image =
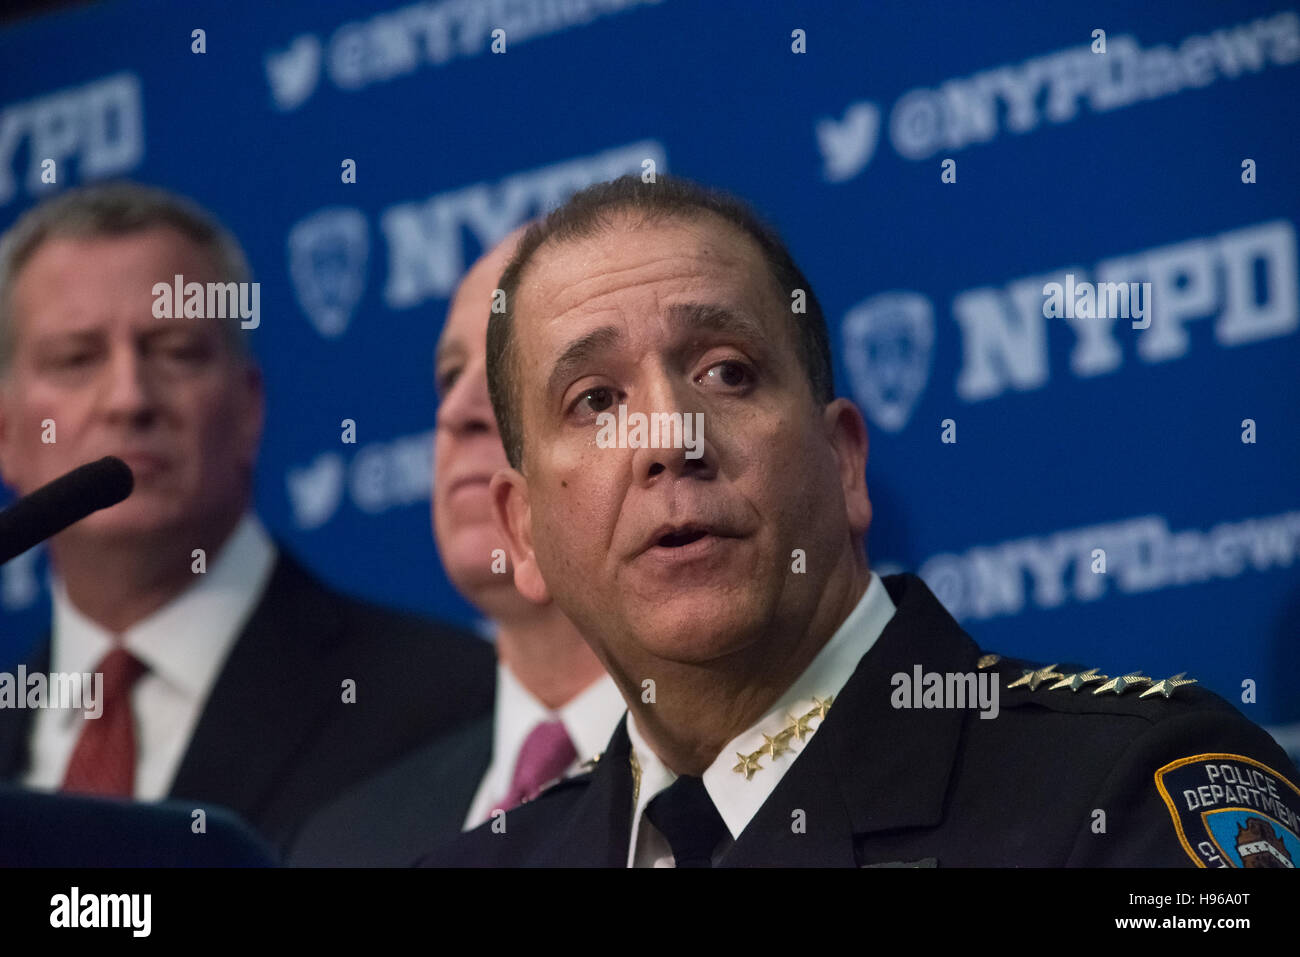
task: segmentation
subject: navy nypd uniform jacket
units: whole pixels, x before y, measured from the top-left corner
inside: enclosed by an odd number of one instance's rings
[[[1157,687],[1139,678],[1114,680],[1074,666],[1047,668],[983,654],[915,575],[894,575],[883,579],[897,611],[784,777],[717,866],[1113,866],[1290,867],[1300,864],[1300,777],[1276,742],[1225,700],[1195,684]],[[556,784],[536,799],[424,856],[418,863],[434,866],[627,866],[634,785],[626,725],[621,723],[594,769]],[[984,719],[976,708],[899,707],[897,674],[914,675],[919,664],[922,673],[969,673],[999,680],[998,716]],[[802,810],[802,828],[791,826]]]

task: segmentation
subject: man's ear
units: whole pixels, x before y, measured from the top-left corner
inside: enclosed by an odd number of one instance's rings
[[[823,415],[824,425],[838,463],[838,469],[850,528],[857,539],[866,534],[872,518],[872,511],[866,485],[865,470],[868,452],[868,437],[864,418],[854,403],[843,397],[828,403]]]
[[[492,511],[499,531],[505,540],[514,572],[515,588],[527,599],[538,604],[548,603],[552,598],[538,566],[533,544],[531,522],[531,507],[526,478],[514,468],[504,468],[495,473],[489,487]]]

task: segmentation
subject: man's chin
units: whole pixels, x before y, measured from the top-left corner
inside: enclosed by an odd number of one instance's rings
[[[645,651],[657,658],[685,664],[703,664],[743,650],[760,638],[759,620],[752,606],[733,600],[734,604],[717,601],[704,603],[668,602],[639,621],[636,642]],[[647,624],[654,630],[646,630]]]
[[[174,506],[150,507],[146,502],[129,500],[118,505],[95,512],[73,525],[61,536],[64,541],[81,541],[107,544],[141,541],[165,544],[168,539],[175,539],[178,546],[186,546],[186,552],[193,548],[202,547],[202,543],[179,541],[186,537],[187,524],[183,520],[183,513]]]

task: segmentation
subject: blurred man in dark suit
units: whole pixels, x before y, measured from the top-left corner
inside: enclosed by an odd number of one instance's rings
[[[494,713],[420,750],[396,766],[355,787],[317,814],[306,826],[289,857],[290,865],[410,865],[417,853],[533,796],[543,786],[599,752],[625,710],[622,697],[592,651],[555,604],[536,605],[520,596],[509,573],[504,540],[493,521],[487,487],[495,472],[508,465],[492,413],[486,378],[486,328],[498,278],[519,237],[519,229],[482,258],[465,275],[452,300],[436,352],[435,375],[440,401],[437,418],[432,516],[435,538],[445,570],[459,591],[495,622],[498,659]]]
[[[490,706],[491,649],[471,637],[353,600],[323,585],[273,542],[252,510],[253,471],[263,423],[262,381],[234,312],[168,318],[154,286],[180,282],[248,284],[246,259],[233,238],[197,207],[164,191],[124,183],[83,188],[50,199],[21,217],[0,243],[0,476],[23,495],[80,465],[110,454],[126,460],[136,479],[131,497],[70,527],[48,543],[54,579],[52,628],[26,664],[29,672],[103,673],[103,715],[94,721],[73,710],[0,710],[0,779],[35,787],[150,800],[167,797],[224,805],[245,817],[268,841],[281,846],[311,810],[359,778]]]
[[[511,468],[497,473],[490,490],[523,596],[559,605],[575,623],[621,689],[630,710],[592,771],[562,781],[533,801],[431,853],[430,864],[473,866],[854,866],[1275,865],[1300,860],[1300,790],[1282,749],[1229,704],[1181,675],[1160,679],[1014,662],[981,651],[914,574],[879,576],[869,567],[865,543],[873,512],[866,485],[867,431],[859,409],[834,393],[825,322],[813,290],[776,233],[733,197],[662,175],[652,183],[631,176],[582,190],[526,233],[500,281],[505,308],[489,320],[488,373],[493,405]],[[683,420],[665,436],[664,424],[686,415],[703,418],[688,443]]]

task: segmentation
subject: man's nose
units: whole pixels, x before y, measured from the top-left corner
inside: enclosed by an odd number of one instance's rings
[[[483,433],[495,433],[496,425],[488,390],[485,363],[476,363],[461,374],[440,402],[436,420],[437,427],[459,436]]]
[[[102,395],[102,410],[111,419],[124,420],[139,424],[149,421],[157,410],[156,392],[146,361],[135,347],[122,346],[113,350],[106,367]]]
[[[695,391],[666,378],[645,392],[646,402],[636,409],[628,408],[629,420],[634,411],[643,413],[646,417],[646,444],[633,451],[633,473],[637,481],[648,484],[665,475],[710,479],[717,474],[717,455],[706,435],[706,415]],[[629,438],[633,430],[629,422]]]

